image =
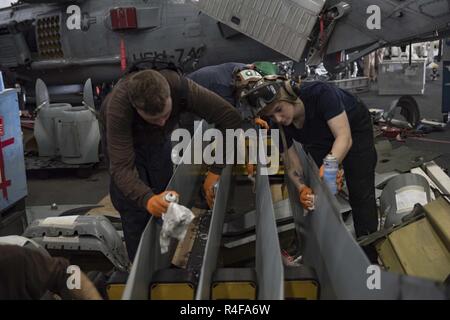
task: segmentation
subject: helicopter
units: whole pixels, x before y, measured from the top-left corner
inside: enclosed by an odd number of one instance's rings
[[[400,1],[394,0],[277,0],[233,0],[223,1],[201,0],[111,0],[105,1],[83,0],[20,0],[0,10],[0,67],[13,73],[19,83],[31,93],[36,80],[40,78],[48,85],[50,95],[62,95],[83,90],[81,84],[90,78],[94,86],[112,82],[120,78],[130,64],[143,59],[153,59],[173,62],[187,72],[209,65],[213,65],[231,61],[247,63],[258,61],[294,61],[297,70],[305,70],[308,65],[318,65],[322,62],[330,73],[337,73],[353,62],[371,52],[386,46],[405,46],[411,43],[430,41],[448,36],[450,28],[450,2],[441,0]]]
[[[28,1],[19,2],[0,10],[0,66],[13,72],[19,82],[33,87],[37,78],[41,78],[49,86],[50,94],[61,94],[61,91],[51,92],[51,86],[60,86],[62,91],[71,90],[70,86],[76,83],[83,83],[90,77],[94,84],[107,83],[119,78],[128,66],[139,59],[169,60],[180,66],[187,72],[206,65],[215,64],[231,60],[240,61],[266,59],[279,60],[282,55],[258,42],[235,32],[205,15],[199,14],[198,10],[184,1],[165,0],[73,1]]]

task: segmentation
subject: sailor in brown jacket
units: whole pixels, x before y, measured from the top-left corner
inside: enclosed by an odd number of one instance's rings
[[[168,203],[165,199],[165,190],[172,175],[171,144],[170,135],[177,126],[180,116],[184,112],[191,112],[222,130],[240,128],[242,119],[238,111],[222,98],[210,91],[181,76],[174,70],[166,69],[161,71],[149,70],[141,71],[130,75],[118,83],[102,104],[101,114],[106,150],[111,178],[110,192],[112,203],[121,216],[125,240],[130,260],[133,261],[138,247],[141,235],[151,216],[160,217],[168,208]],[[214,197],[213,186],[219,179],[222,166],[211,166],[203,187],[208,205],[212,206]]]

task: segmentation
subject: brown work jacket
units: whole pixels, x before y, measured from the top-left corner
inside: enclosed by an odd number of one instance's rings
[[[129,100],[128,87],[129,82],[126,78],[118,83],[102,104],[100,121],[106,136],[106,150],[111,177],[116,185],[128,199],[145,208],[148,200],[153,194],[152,189],[140,180],[135,164],[135,147],[158,142],[162,143],[170,138],[171,133],[177,126],[182,112],[190,112],[205,120],[223,132],[227,129],[233,129],[240,128],[242,124],[242,119],[238,111],[224,99],[214,93],[179,75],[175,70],[163,70],[159,72],[167,79],[170,87],[173,106],[172,114],[164,127],[155,126],[147,123],[139,116]],[[219,173],[224,166],[216,165],[210,168],[211,172]],[[187,93],[183,98],[183,92]]]

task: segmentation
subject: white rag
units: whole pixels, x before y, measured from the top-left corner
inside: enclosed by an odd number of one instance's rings
[[[161,254],[167,253],[169,248],[170,242],[170,238],[174,238],[180,241],[184,239],[189,225],[195,217],[191,210],[187,208],[176,203],[171,203],[166,213],[162,216],[163,224],[162,229],[160,235],[160,240]]]

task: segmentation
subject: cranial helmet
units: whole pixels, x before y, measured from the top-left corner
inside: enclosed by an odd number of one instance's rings
[[[259,81],[263,79],[263,76],[258,72],[252,69],[245,69],[243,70],[237,70],[235,73],[235,87],[241,89],[253,85]]]

